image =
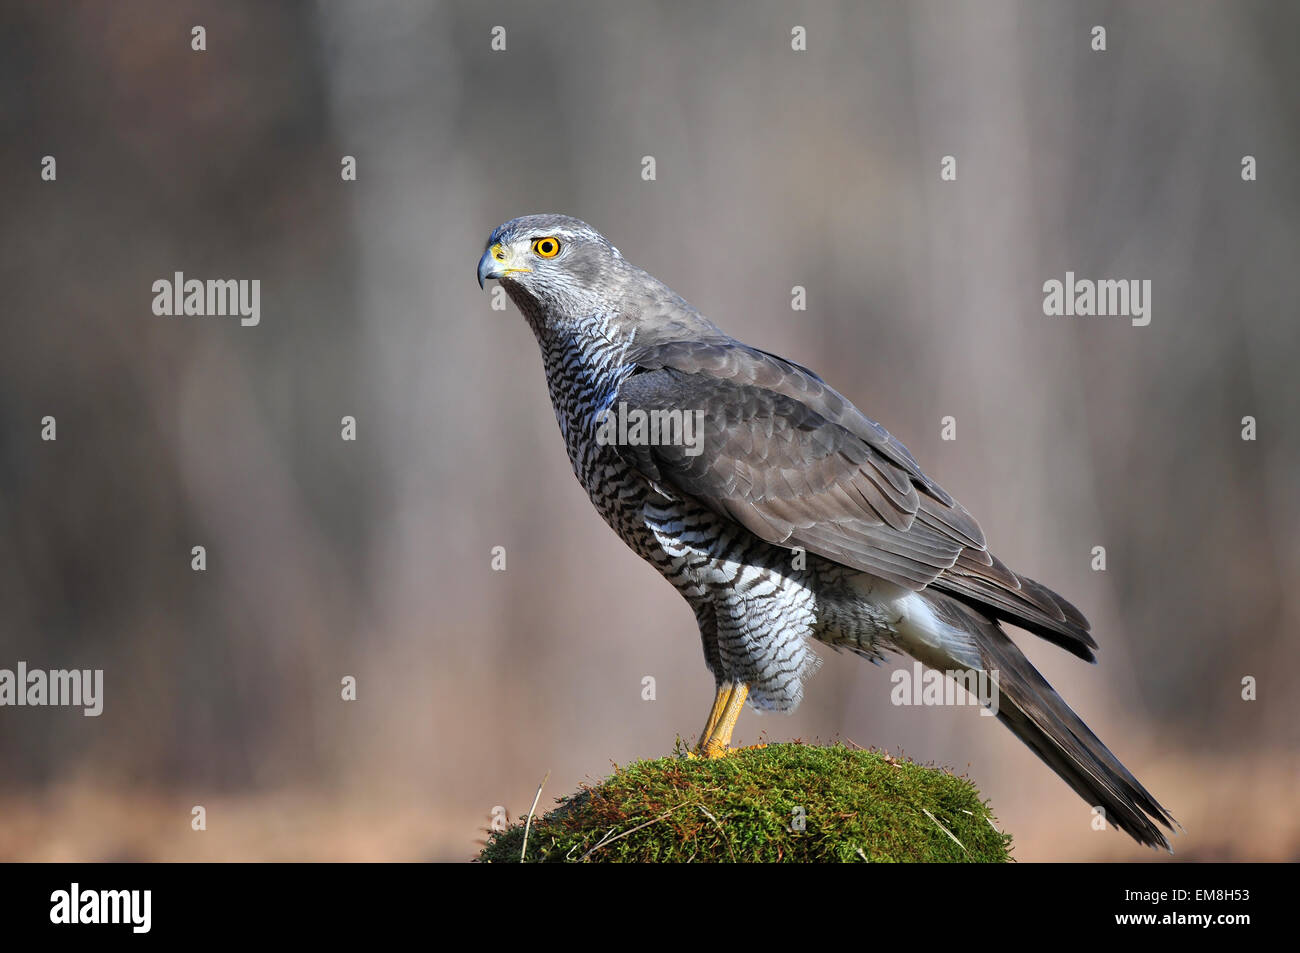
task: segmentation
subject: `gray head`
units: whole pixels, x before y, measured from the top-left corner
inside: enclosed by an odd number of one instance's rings
[[[590,334],[597,325],[603,337],[627,337],[634,334],[684,337],[718,333],[716,328],[662,282],[626,261],[617,248],[592,227],[575,218],[558,214],[539,214],[512,219],[493,230],[477,267],[480,286],[488,279],[498,279],[538,336]]]
[[[630,268],[619,253],[599,232],[578,219],[558,214],[538,214],[513,219],[496,228],[489,238],[477,269],[480,286],[487,279],[499,279],[512,299],[531,320],[540,310],[552,314],[576,314],[601,309],[604,293],[622,286],[621,276]]]

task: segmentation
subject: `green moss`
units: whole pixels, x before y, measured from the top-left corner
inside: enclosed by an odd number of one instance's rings
[[[674,862],[801,862],[834,861],[1004,862],[1010,860],[1010,836],[996,831],[991,813],[970,781],[947,772],[870,751],[837,745],[822,747],[795,743],[741,750],[721,759],[701,760],[679,756],[633,763],[596,786],[586,786],[543,817],[534,817],[527,841],[527,861]],[[523,823],[491,835],[479,858],[482,862],[518,862],[525,836]]]

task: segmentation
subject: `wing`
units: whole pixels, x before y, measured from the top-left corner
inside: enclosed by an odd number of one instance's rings
[[[1019,577],[987,551],[982,530],[966,509],[923,473],[904,445],[809,370],[730,339],[653,343],[633,350],[629,357],[637,368],[622,384],[614,400],[644,411],[703,411],[703,433],[692,445],[619,446],[626,460],[659,486],[685,496],[734,521],[769,543],[807,551],[915,590],[934,586],[994,616],[1024,627],[1091,661],[1094,647],[1086,619],[1064,599],[1031,580]]]

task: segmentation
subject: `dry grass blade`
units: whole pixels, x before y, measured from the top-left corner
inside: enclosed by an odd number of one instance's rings
[[[531,820],[533,816],[545,784],[549,778],[550,771],[548,770],[538,788],[528,814],[526,822],[520,857],[520,863],[525,862],[528,838],[531,826]]]
[[[922,808],[923,813],[928,817],[950,838],[966,853],[966,849],[960,840],[940,822],[935,817],[929,810]]]
[[[607,835],[580,858],[578,862],[584,862],[596,851],[635,832],[665,819],[685,805],[680,804],[670,809],[661,815],[636,826],[613,837]]]

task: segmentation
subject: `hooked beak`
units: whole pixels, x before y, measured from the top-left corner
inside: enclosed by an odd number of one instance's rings
[[[511,266],[513,255],[509,248],[498,243],[494,243],[485,251],[480,259],[477,271],[478,281],[482,289],[487,279],[498,279],[512,273],[531,272],[531,268]]]

